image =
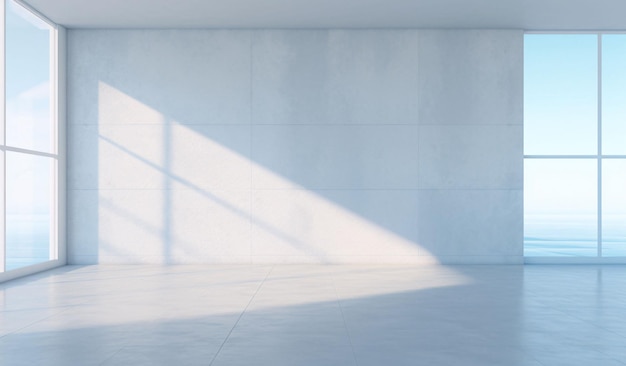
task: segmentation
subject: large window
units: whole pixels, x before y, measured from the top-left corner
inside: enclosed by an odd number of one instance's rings
[[[626,66],[626,34],[526,34],[525,39],[524,148],[525,152],[524,177],[524,252],[526,256],[560,256],[605,257],[626,256]]]
[[[7,0],[4,5],[4,108],[1,142],[2,152],[2,175],[1,180],[4,191],[2,240],[2,271],[8,271],[58,259],[58,171],[59,167],[56,89],[57,63],[56,58],[57,34],[54,26],[11,0]]]

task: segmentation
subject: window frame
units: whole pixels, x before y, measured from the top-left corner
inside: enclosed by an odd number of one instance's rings
[[[597,111],[596,119],[597,137],[597,145],[596,154],[575,155],[529,154],[524,153],[523,158],[525,162],[528,159],[592,159],[596,160],[597,168],[597,209],[597,245],[596,256],[526,256],[524,253],[524,263],[530,263],[626,263],[626,256],[603,256],[603,241],[602,232],[603,228],[602,223],[603,218],[602,205],[602,164],[604,159],[622,159],[626,160],[626,155],[607,154],[603,154],[602,149],[602,108],[603,104],[602,93],[603,86],[602,83],[602,53],[603,49],[602,44],[602,37],[605,35],[610,35],[614,34],[626,36],[626,31],[525,31],[523,36],[530,35],[581,35],[585,34],[596,35],[597,49],[597,103],[596,107]]]
[[[50,46],[50,110],[52,118],[51,145],[51,153],[10,146],[6,146],[6,34],[5,30],[6,18],[6,0],[1,0],[0,9],[0,18],[2,22],[0,29],[0,49],[2,53],[0,60],[0,81],[2,85],[0,89],[0,112],[2,116],[0,136],[0,171],[2,175],[0,179],[0,238],[2,242],[0,246],[0,282],[65,265],[67,261],[66,248],[66,136],[66,30],[21,0],[9,0],[23,8],[51,27]],[[51,243],[50,248],[50,260],[6,271],[6,158],[7,152],[14,152],[36,156],[46,157],[52,159],[54,168],[51,174],[51,194],[52,216],[50,226]]]

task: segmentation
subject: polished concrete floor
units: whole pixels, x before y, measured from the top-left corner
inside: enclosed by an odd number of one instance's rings
[[[227,365],[454,365],[546,365],[626,365],[626,266],[402,266],[231,265],[227,266],[69,266],[0,285],[0,365]]]

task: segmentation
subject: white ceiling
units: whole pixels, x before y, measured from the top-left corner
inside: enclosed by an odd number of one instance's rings
[[[531,30],[626,30],[626,0],[53,0],[22,0],[57,23],[73,28],[517,28]]]

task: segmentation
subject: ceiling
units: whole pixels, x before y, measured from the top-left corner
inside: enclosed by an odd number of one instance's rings
[[[620,0],[105,0],[21,0],[59,24],[72,28],[514,28],[530,30],[626,30],[626,0]]]

